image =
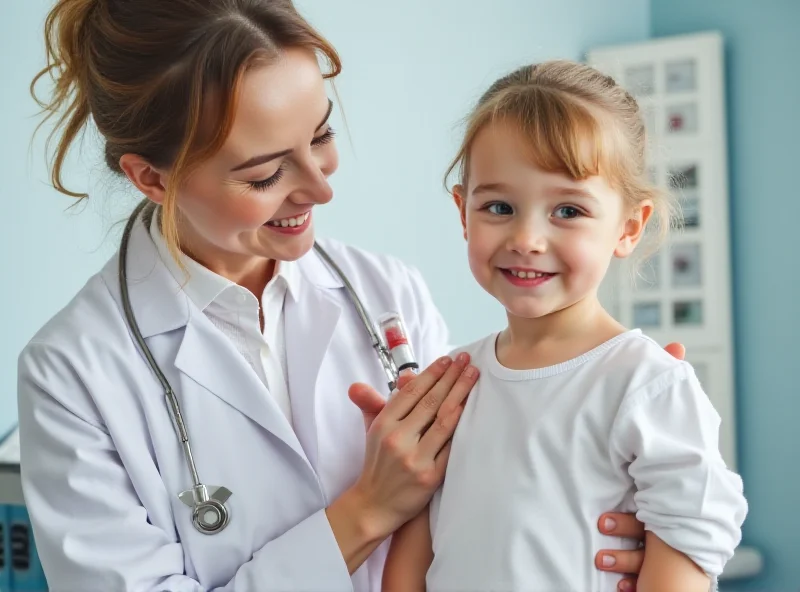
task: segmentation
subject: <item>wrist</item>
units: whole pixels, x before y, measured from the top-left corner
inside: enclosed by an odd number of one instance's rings
[[[326,509],[326,515],[351,575],[366,559],[393,531],[388,520],[382,519],[379,512],[376,512],[359,490],[352,488],[346,491]]]
[[[349,516],[353,528],[358,536],[368,543],[379,543],[392,534],[395,529],[394,524],[386,513],[379,510],[357,486],[354,486],[344,492],[340,498],[335,502],[345,508],[345,514]]]

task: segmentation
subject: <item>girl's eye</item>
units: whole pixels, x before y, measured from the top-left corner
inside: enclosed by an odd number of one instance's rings
[[[268,178],[262,180],[249,182],[249,185],[255,190],[260,191],[264,191],[272,187],[278,183],[282,177],[284,173],[284,165],[282,165],[273,175]]]
[[[329,127],[327,131],[323,135],[316,137],[312,140],[312,146],[317,146],[326,144],[333,140],[336,133],[334,129]]]
[[[562,206],[556,209],[556,217],[564,219],[572,219],[582,215],[582,213],[576,208],[572,206]]]
[[[486,211],[499,216],[507,216],[513,214],[513,210],[510,205],[503,202],[496,202],[490,204],[485,207]]]

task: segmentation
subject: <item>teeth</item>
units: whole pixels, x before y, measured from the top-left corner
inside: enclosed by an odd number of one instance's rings
[[[529,272],[513,270],[509,270],[511,274],[522,279],[532,279],[542,277],[549,274],[538,272]]]
[[[311,213],[309,212],[305,214],[295,218],[290,218],[274,221],[268,222],[268,225],[278,227],[293,227],[300,226],[305,223]]]

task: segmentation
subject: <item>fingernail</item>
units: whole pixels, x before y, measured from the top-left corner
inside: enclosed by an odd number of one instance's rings
[[[612,531],[616,528],[617,524],[615,520],[612,518],[605,518],[604,523],[604,529],[607,531]]]
[[[462,364],[464,364],[467,362],[468,358],[467,354],[463,353],[462,353],[458,355],[457,361]]]
[[[452,359],[448,356],[446,356],[440,359],[439,360],[439,364],[445,367],[450,365],[452,361]]]
[[[633,590],[633,585],[630,581],[626,580],[620,582],[619,587],[620,591],[623,592],[628,592]]]
[[[472,366],[467,367],[467,368],[464,373],[467,378],[474,378],[477,374],[477,369]]]
[[[602,559],[602,565],[605,567],[613,567],[616,563],[616,558],[612,555],[604,555]]]

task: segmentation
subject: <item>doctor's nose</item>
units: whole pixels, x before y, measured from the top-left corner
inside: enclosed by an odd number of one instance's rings
[[[318,205],[325,204],[331,201],[333,194],[332,188],[328,182],[327,176],[336,168],[331,166],[326,162],[320,162],[316,159],[311,158],[304,166],[304,177],[302,186],[295,192],[295,200]]]

